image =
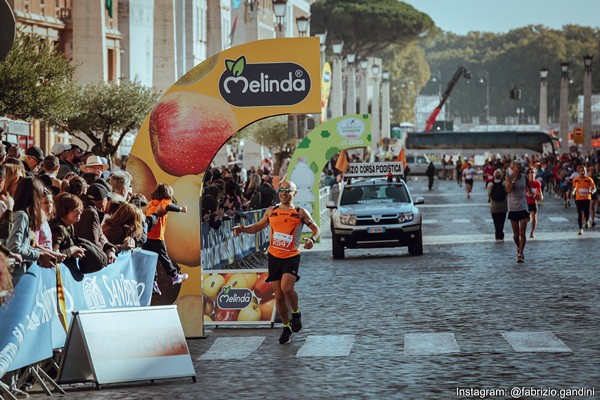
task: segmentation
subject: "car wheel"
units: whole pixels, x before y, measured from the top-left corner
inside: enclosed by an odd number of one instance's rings
[[[415,237],[409,245],[408,248],[409,254],[410,254],[414,256],[423,255],[423,246],[422,235],[422,231],[421,229],[416,233]]]
[[[332,254],[334,259],[344,259],[345,257],[345,253],[344,246],[341,242],[339,238],[339,237],[334,234],[332,234]]]

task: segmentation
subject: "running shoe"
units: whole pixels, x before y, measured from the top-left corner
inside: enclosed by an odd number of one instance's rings
[[[518,254],[517,258],[517,262],[519,263],[523,263],[524,262],[524,258],[522,254]]]
[[[530,238],[535,238],[534,234],[532,232],[530,235]]]
[[[292,331],[290,327],[288,326],[284,326],[281,335],[279,339],[279,343],[281,344],[285,344],[289,343],[290,339],[292,335]]]
[[[181,283],[187,279],[188,279],[188,274],[186,273],[180,274],[182,273],[179,273],[172,277],[172,281],[173,285],[181,284]]]
[[[301,316],[301,312],[299,311],[295,313],[293,311],[292,313],[291,328],[293,333],[299,332],[302,328]]]
[[[162,295],[162,294],[157,281],[154,281],[153,288],[153,293],[160,295]]]
[[[596,225],[595,221],[593,221],[591,225],[593,227],[597,226]]]
[[[589,229],[590,223],[589,225],[589,221],[586,221],[585,224],[585,228],[588,229]]]
[[[583,229],[579,229],[578,234],[579,235],[583,235]]]

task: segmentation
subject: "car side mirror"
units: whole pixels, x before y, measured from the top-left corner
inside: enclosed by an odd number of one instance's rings
[[[336,209],[337,207],[335,202],[333,201],[328,201],[326,204],[326,208],[329,209]]]
[[[417,196],[414,202],[415,205],[421,204],[424,204],[425,202],[424,197],[420,196]]]

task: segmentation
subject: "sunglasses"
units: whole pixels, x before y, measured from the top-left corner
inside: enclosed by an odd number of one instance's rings
[[[279,188],[278,191],[278,193],[288,193],[288,194],[293,192],[296,190],[289,188]]]

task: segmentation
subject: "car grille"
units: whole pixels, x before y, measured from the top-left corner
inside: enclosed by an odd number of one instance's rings
[[[356,216],[356,225],[360,226],[364,226],[383,225],[398,224],[398,214],[382,214],[378,222],[375,221],[372,215],[366,216]]]

